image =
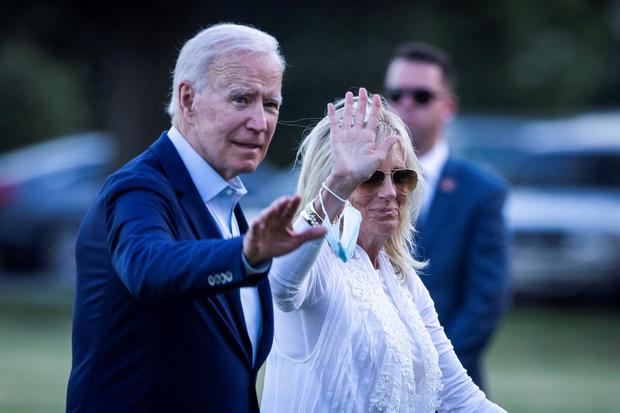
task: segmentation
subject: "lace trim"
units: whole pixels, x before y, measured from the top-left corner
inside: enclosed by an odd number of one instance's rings
[[[407,288],[396,274],[391,287],[395,290],[402,294],[400,302],[404,307],[404,313],[410,315],[410,326],[413,331],[421,352],[425,373],[424,389],[420,392],[423,396],[422,404],[426,410],[434,411],[439,407],[440,403],[439,394],[443,388],[442,373],[439,364],[439,356],[431,337],[423,321],[411,294]],[[383,256],[383,263],[388,264],[389,262],[387,257]]]
[[[370,412],[382,412],[397,413],[399,412],[400,398],[400,386],[398,382],[389,375],[381,375],[377,381],[374,393],[371,399]]]
[[[383,289],[378,277],[364,267],[362,260],[356,250],[351,260],[345,265],[346,278],[352,293],[361,310],[368,312],[379,325],[375,326],[369,325],[369,329],[382,331],[388,354],[383,355],[384,359],[380,366],[379,377],[370,397],[370,411],[381,412],[391,412],[414,411],[416,402],[420,398],[416,393],[416,387],[414,377],[412,349],[406,328],[393,306],[389,302],[386,295],[381,293]],[[364,322],[369,322],[368,317],[364,317]],[[401,391],[403,384],[405,392]],[[402,400],[404,394],[406,400]]]
[[[357,250],[353,256],[345,266],[346,279],[351,291],[361,310],[366,312],[372,317],[363,317],[365,323],[373,324],[369,318],[374,319],[379,325],[367,325],[371,331],[379,329],[387,347],[387,353],[384,357],[379,370],[379,377],[370,397],[370,412],[434,412],[440,405],[439,394],[443,387],[441,371],[439,367],[439,356],[410,293],[403,281],[393,270],[388,258],[383,251],[380,255],[380,272],[369,271],[370,262],[365,263]],[[418,346],[424,367],[425,380],[416,388],[413,364],[413,348]],[[411,316],[407,320],[403,321],[385,293],[383,293],[385,284],[400,312]],[[413,333],[413,338],[409,334],[405,321]]]

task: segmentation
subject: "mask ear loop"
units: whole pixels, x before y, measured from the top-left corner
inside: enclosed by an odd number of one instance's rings
[[[323,188],[327,191],[337,199],[346,204],[349,201],[347,200],[342,198],[335,193],[323,182],[322,184],[322,188]]]
[[[319,199],[322,211],[324,215],[323,225],[327,230],[327,240],[331,248],[338,257],[342,260],[346,262],[346,258],[343,258],[341,253],[342,247],[342,237],[340,221],[341,221],[342,215],[338,217],[334,218],[333,224],[326,210],[321,192],[319,190]]]
[[[329,188],[323,187],[331,193],[345,204],[342,214],[336,218],[331,222],[325,207],[321,191],[319,189],[319,199],[322,211],[324,215],[323,226],[327,227],[327,240],[331,248],[342,261],[346,263],[354,251],[350,247],[350,242],[354,237],[356,241],[359,233],[359,222],[355,222],[357,220],[362,220],[359,211],[355,210],[348,200],[344,200],[331,192]],[[349,228],[348,233],[349,241],[349,245],[345,246],[342,244],[345,233],[347,222],[351,225],[350,218],[354,220],[354,229]],[[346,217],[348,208],[353,211],[357,216],[350,217]],[[341,229],[341,222],[344,218],[348,220],[342,223]],[[355,241],[353,241],[353,249],[355,246]]]
[[[321,207],[324,217],[324,222],[328,222],[328,223],[332,224],[332,221],[329,216],[325,208],[324,203],[322,196],[321,191],[319,191],[319,199]],[[334,217],[333,224],[339,223],[340,221],[341,216]],[[338,233],[339,235],[340,230],[339,225],[338,226]],[[337,237],[340,238],[340,235]],[[345,203],[347,202],[349,201],[345,201]]]
[[[321,191],[319,189],[319,198],[323,214],[329,223],[330,222],[334,224],[338,223],[339,224],[342,218],[342,215],[335,217],[333,221],[329,219],[329,217],[327,213],[324,205]],[[337,199],[343,203],[345,208],[351,205],[348,200],[341,197],[334,192],[323,182],[321,185],[323,189],[324,189],[333,196]],[[340,227],[338,224],[338,229],[340,232]]]

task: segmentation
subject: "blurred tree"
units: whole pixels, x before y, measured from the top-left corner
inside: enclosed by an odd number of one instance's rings
[[[23,146],[47,138],[76,131],[89,125],[89,103],[84,91],[85,83],[78,68],[57,60],[25,39],[13,39],[0,45],[0,93],[0,128],[3,132],[1,146],[4,150]]]
[[[111,0],[95,3],[87,9],[78,1],[59,3],[35,0],[27,3],[7,0],[0,16],[0,48],[19,34],[27,33],[33,47],[57,64],[49,73],[65,73],[76,85],[59,87],[66,97],[57,102],[47,95],[60,96],[57,90],[44,92],[43,109],[32,106],[32,113],[55,110],[62,113],[40,122],[50,125],[50,131],[62,124],[67,130],[87,119],[89,127],[111,130],[118,137],[125,152],[122,161],[139,152],[170,124],[163,110],[169,96],[170,76],[179,46],[201,28],[223,20],[252,24],[278,37],[289,65],[285,78],[281,122],[268,157],[281,165],[289,163],[304,129],[323,115],[326,103],[343,95],[345,90],[365,85],[372,91],[382,91],[385,66],[394,48],[401,42],[414,39],[429,41],[445,48],[453,55],[459,74],[458,89],[462,111],[518,112],[522,114],[548,114],[620,105],[620,0],[509,0],[502,2],[484,0],[377,4],[369,1],[303,3],[276,1],[268,4],[239,0],[221,2],[189,0],[153,0],[146,5]],[[79,99],[80,87],[88,93],[83,113],[71,108]],[[0,74],[16,65],[3,58],[0,62]],[[82,116],[81,121],[66,118],[69,113]],[[37,131],[30,131],[31,136],[50,136]]]

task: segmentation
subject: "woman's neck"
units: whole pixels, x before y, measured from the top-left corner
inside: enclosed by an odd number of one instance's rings
[[[378,238],[367,239],[360,236],[358,239],[358,243],[366,253],[375,269],[379,268],[378,267],[378,259],[379,253],[385,244],[388,239],[376,239]]]

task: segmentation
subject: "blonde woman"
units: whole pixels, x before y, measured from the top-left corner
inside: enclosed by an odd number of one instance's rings
[[[292,227],[297,231],[321,225],[327,228],[326,243],[321,239],[307,243],[294,252],[274,260],[269,277],[275,304],[275,338],[272,352],[268,359],[261,411],[269,412],[505,412],[501,408],[489,401],[467,375],[458,360],[438,321],[433,304],[416,271],[424,264],[415,261],[410,254],[413,218],[418,214],[422,196],[420,168],[404,123],[374,95],[370,100],[365,89],[360,89],[358,99],[349,92],[337,106],[328,105],[328,114],[305,139],[299,152],[303,160],[298,188],[301,197],[302,212]]]

